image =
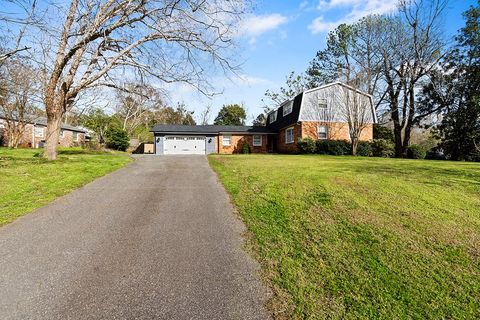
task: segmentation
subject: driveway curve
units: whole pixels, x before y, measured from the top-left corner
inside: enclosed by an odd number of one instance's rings
[[[242,249],[242,237],[243,225],[234,214],[226,192],[217,180],[204,156],[142,156],[126,167],[99,179],[5,226],[0,229],[0,314],[2,319],[268,319],[268,314],[263,306],[268,298],[268,291],[261,283],[258,276],[259,267]]]

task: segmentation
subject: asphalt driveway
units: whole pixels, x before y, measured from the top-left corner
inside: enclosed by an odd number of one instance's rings
[[[203,156],[177,156],[165,157],[145,156],[124,168],[97,180],[12,223],[0,228],[0,318],[5,319],[266,319],[267,314],[263,306],[269,295],[258,278],[258,266],[242,249],[242,235],[243,225],[235,216],[227,195]]]

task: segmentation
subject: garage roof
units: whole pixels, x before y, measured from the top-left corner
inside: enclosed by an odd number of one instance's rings
[[[155,132],[173,134],[207,134],[230,133],[257,134],[274,134],[277,133],[263,126],[234,126],[212,125],[170,125],[156,124],[151,130],[151,132]]]

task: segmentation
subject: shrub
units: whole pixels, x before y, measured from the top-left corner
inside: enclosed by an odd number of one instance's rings
[[[407,157],[410,159],[425,159],[426,154],[427,152],[425,148],[419,145],[417,145],[413,144],[415,145],[410,145],[407,150]]]
[[[126,151],[129,146],[129,139],[128,135],[126,131],[117,127],[112,127],[107,131],[106,136],[107,147],[115,150]]]
[[[242,150],[241,150],[243,154],[249,154],[250,152],[250,148],[249,144],[245,141],[244,141],[242,146]]]
[[[315,153],[316,149],[316,145],[314,140],[312,138],[307,137],[307,138],[300,138],[297,144],[300,153],[306,154],[310,154]]]
[[[98,141],[94,140],[89,140],[91,141],[87,141],[84,146],[87,150],[98,151],[103,149],[101,144]]]
[[[349,155],[351,151],[350,143],[348,141],[344,140],[318,140],[316,143],[316,152],[320,154],[339,155]]]
[[[373,141],[372,146],[372,155],[376,157],[393,157],[395,154],[395,147],[394,143],[388,140],[382,139],[377,139]]]
[[[361,141],[358,143],[357,150],[357,155],[360,156],[370,157],[373,155],[372,144],[371,142],[365,141]]]
[[[394,131],[389,128],[378,124],[374,124],[373,129],[373,138],[376,140],[380,139],[387,140],[393,142],[394,142]]]

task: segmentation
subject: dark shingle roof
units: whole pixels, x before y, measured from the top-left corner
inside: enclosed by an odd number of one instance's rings
[[[25,122],[43,126],[47,126],[47,119],[44,117],[30,116],[26,116],[25,118]],[[61,129],[66,130],[87,133],[86,129],[65,124],[61,124]],[[6,119],[5,115],[0,113],[0,118]],[[17,119],[12,119],[15,120]]]
[[[268,134],[274,134],[275,132],[263,126],[234,126],[212,125],[169,125],[157,124],[150,130],[153,132],[169,133],[178,134],[206,134],[229,133],[238,133],[253,134],[257,133]]]
[[[277,118],[275,122],[269,123],[269,117],[267,114],[267,127],[271,130],[278,130],[294,124],[298,121],[300,112],[301,104],[303,97],[303,93],[299,93],[293,100],[292,112],[287,115],[283,116],[283,107],[285,106],[280,106],[277,110]]]

